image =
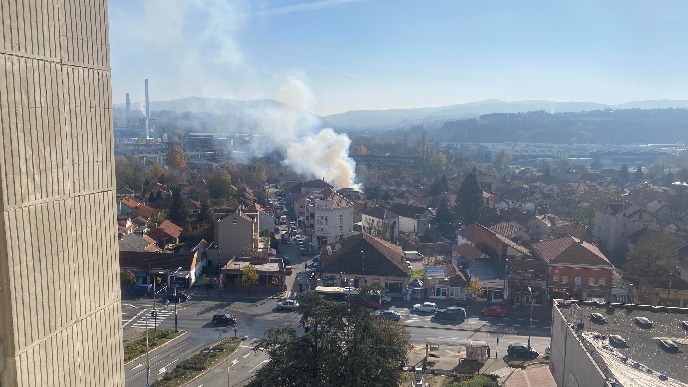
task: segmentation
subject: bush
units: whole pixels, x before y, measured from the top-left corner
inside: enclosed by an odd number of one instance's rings
[[[220,358],[224,359],[224,355],[232,352],[239,346],[240,340],[235,338],[226,338],[221,341],[211,348],[207,348],[189,358],[178,363],[176,367],[162,378],[154,382],[151,386],[156,387],[179,386],[192,379],[202,372],[212,367],[216,362]]]
[[[475,374],[454,374],[443,387],[498,387],[499,385],[497,382],[497,376],[493,375]]]

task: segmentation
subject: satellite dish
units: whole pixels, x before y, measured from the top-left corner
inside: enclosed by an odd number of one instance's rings
[[[341,245],[340,244],[336,244],[335,246],[335,250],[338,251],[341,249]]]
[[[327,245],[326,250],[329,256],[330,255],[332,254],[332,250],[330,246],[328,246]]]

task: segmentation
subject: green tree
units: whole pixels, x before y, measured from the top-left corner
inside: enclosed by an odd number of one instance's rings
[[[179,170],[187,168],[187,159],[185,153],[183,149],[180,145],[174,145],[168,150],[166,158],[166,163],[170,168]]]
[[[542,173],[544,174],[546,170],[551,170],[552,168],[552,163],[550,159],[544,158],[539,160],[537,168],[538,172]]]
[[[618,176],[621,181],[626,182],[630,181],[630,175],[629,171],[628,166],[627,164],[623,164],[619,172]]]
[[[134,156],[129,155],[127,156],[117,156],[115,159],[115,170],[116,184],[117,188],[122,188],[126,187],[140,193],[143,189],[145,176],[144,169]]]
[[[371,219],[368,219],[365,226],[365,231],[369,234],[373,236],[387,241],[393,241],[392,229],[392,225],[384,221],[378,222]]]
[[[500,150],[495,156],[495,158],[493,162],[493,165],[497,172],[502,172],[503,168],[510,163],[513,157],[512,156],[511,152],[504,150]]]
[[[656,248],[653,243],[645,243],[644,237],[641,237],[637,244],[629,251],[627,259],[623,267],[624,276],[634,277],[651,278],[663,278],[673,273],[678,261],[676,251],[667,251],[661,248]]]
[[[231,177],[227,171],[222,169],[216,171],[212,174],[208,180],[206,187],[211,198],[216,199],[228,199],[234,196],[235,193],[231,183]]]
[[[466,225],[474,224],[479,218],[482,206],[482,190],[479,186],[475,173],[471,172],[465,178],[457,194],[457,203],[456,208],[459,219]]]
[[[634,180],[637,182],[642,182],[644,179],[644,174],[641,166],[639,164],[638,167],[636,171],[634,176]]]
[[[434,217],[431,222],[433,229],[438,232],[444,237],[448,239],[452,240],[456,229],[454,225],[454,220],[452,215],[449,209],[448,204],[446,198],[443,198],[438,208]]]
[[[186,221],[189,216],[189,211],[182,197],[179,189],[175,188],[172,191],[172,195],[170,207],[168,214],[169,219],[173,221]]]
[[[202,201],[201,199],[201,205],[198,217],[198,221],[203,222],[208,222],[212,220],[213,215],[213,211],[208,200],[207,199],[203,199]]]
[[[132,286],[134,278],[134,274],[131,269],[127,268],[124,268],[121,272],[120,278],[121,282],[121,288],[126,289]]]
[[[299,296],[301,316],[300,325],[308,332],[304,335],[299,335],[293,327],[286,326],[271,328],[266,331],[266,337],[257,344],[266,349],[270,356],[270,361],[258,371],[249,386],[370,386],[397,387],[401,381],[401,372],[400,365],[405,363],[408,352],[411,348],[409,337],[404,326],[389,319],[376,318],[362,305],[353,298],[346,304],[326,300],[313,292],[304,292]]]

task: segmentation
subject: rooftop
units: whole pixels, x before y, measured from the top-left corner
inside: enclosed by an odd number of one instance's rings
[[[662,386],[688,385],[688,344],[685,330],[681,325],[681,320],[688,320],[688,309],[668,308],[623,304],[572,303],[558,301],[557,306],[566,321],[570,324],[584,323],[583,329],[578,330],[579,336],[594,360],[602,370],[608,369],[612,376],[624,386],[636,385],[645,387]],[[679,353],[670,353],[663,350],[658,344],[659,338],[669,338],[680,347]],[[619,335],[626,341],[627,347],[621,348],[608,346],[608,341],[597,335],[602,335],[607,338],[611,335]],[[653,328],[642,328],[634,323],[634,318],[643,316],[653,321]],[[607,319],[607,324],[593,324],[588,316],[592,313],[600,313]],[[660,373],[676,380],[660,381]],[[636,370],[633,365],[639,363]],[[623,362],[622,357],[629,358]]]

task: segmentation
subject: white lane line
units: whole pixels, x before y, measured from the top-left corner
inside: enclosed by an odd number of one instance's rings
[[[228,367],[232,367],[238,363],[239,361],[238,359],[234,359],[231,363],[232,364]]]
[[[132,371],[138,368],[143,367],[143,365],[145,364],[141,363],[131,369]]]
[[[270,361],[268,360],[270,359],[266,359],[264,360],[249,371],[249,373],[253,373],[253,371],[257,369],[257,368],[262,366],[264,364]]]
[[[243,356],[244,359],[250,355],[250,353],[248,353],[244,355]]]
[[[124,324],[123,323],[123,328],[125,327],[133,321],[140,315],[146,311],[146,309],[143,309],[142,311],[137,314],[137,315],[133,317]]]

